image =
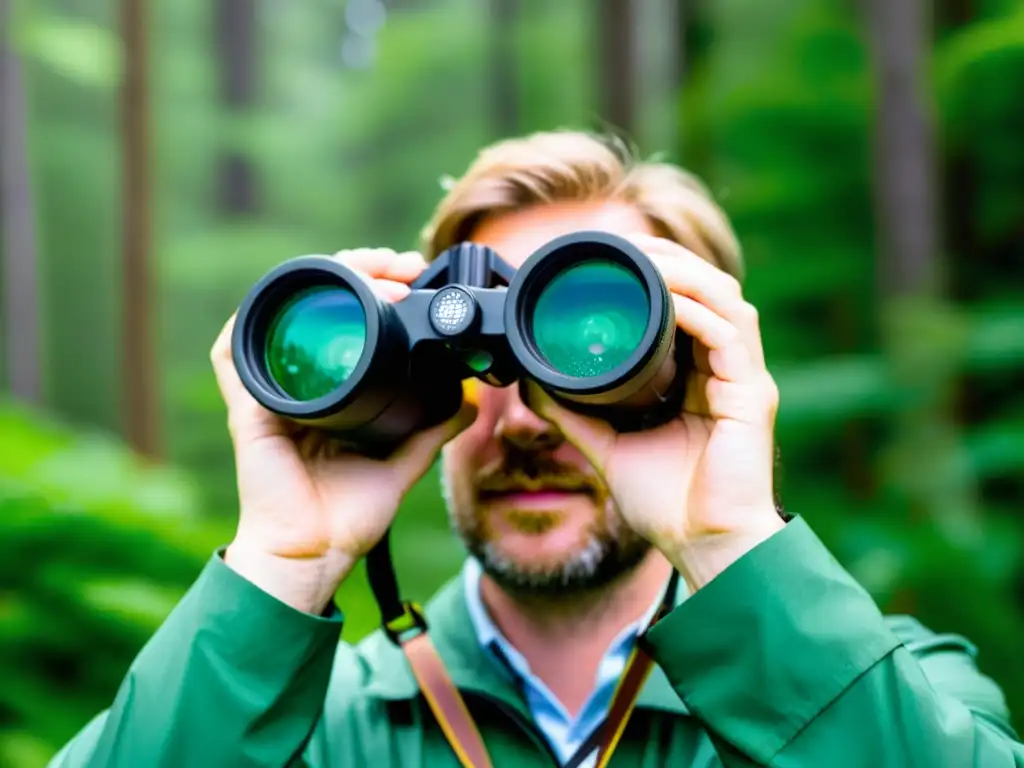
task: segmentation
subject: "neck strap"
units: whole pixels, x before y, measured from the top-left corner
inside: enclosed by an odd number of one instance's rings
[[[389,546],[389,533],[367,555],[368,580],[381,611],[384,629],[390,640],[402,649],[429,707],[463,768],[489,768],[493,766],[479,730],[429,636],[426,619],[420,606],[400,599]],[[673,572],[659,607],[638,638],[616,690],[606,718],[570,759],[564,768],[579,768],[596,749],[598,753],[595,768],[605,768],[621,738],[641,690],[655,664],[641,641],[648,630],[673,608],[679,579],[679,572]]]

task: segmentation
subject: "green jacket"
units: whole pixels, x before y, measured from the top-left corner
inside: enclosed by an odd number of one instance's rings
[[[737,768],[1006,768],[1024,765],[1024,747],[1012,731],[1001,690],[975,667],[972,645],[958,636],[934,634],[910,618],[884,618],[868,595],[832,557],[802,519],[798,518],[676,608],[648,634],[658,667],[648,681],[611,765],[624,767]],[[355,647],[338,643],[343,618],[306,616],[282,604],[236,575],[215,555],[187,595],[133,663],[110,710],[98,716],[51,761],[54,768],[356,767],[442,768],[457,765],[400,652],[378,632]],[[426,608],[434,642],[479,725],[496,768],[556,764],[513,683],[476,643],[459,579],[443,589]]]

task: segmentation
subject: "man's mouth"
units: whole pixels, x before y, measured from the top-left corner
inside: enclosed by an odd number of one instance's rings
[[[516,478],[518,479],[496,480],[480,484],[477,490],[478,500],[482,502],[502,501],[528,507],[533,506],[544,507],[580,495],[595,496],[595,489],[593,484],[582,478]]]
[[[513,472],[485,476],[477,485],[477,503],[494,505],[494,508],[513,529],[527,535],[543,535],[561,525],[573,499],[597,499],[597,487],[593,481],[580,473],[554,472],[532,474]]]

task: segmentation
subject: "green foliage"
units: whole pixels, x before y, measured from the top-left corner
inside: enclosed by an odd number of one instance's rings
[[[133,657],[162,623],[216,548],[230,540],[231,522],[208,522],[198,515],[197,488],[187,477],[166,467],[147,466],[112,438],[93,432],[81,432],[6,402],[0,408],[0,680],[0,764],[29,768],[40,766],[95,714],[108,706]],[[423,601],[456,569],[462,553],[454,538],[447,534],[433,475],[412,493],[404,507],[432,508],[434,514],[425,524],[400,513],[393,552],[410,598]],[[345,638],[356,640],[378,627],[380,618],[361,569],[346,583],[337,598],[346,615]]]
[[[29,22],[19,29],[15,39],[19,53],[39,60],[52,70],[83,86],[92,88],[113,89],[119,80],[122,71],[121,52],[116,38],[109,30],[91,23],[38,15],[28,17]]]
[[[950,163],[966,159],[976,177],[976,200],[954,188],[950,205],[967,206],[971,238],[994,256],[988,264],[976,252],[944,254],[955,276],[976,287],[969,302],[879,301],[876,287],[872,139],[876,119],[873,72],[862,19],[839,10],[833,2],[773,6],[772,30],[759,39],[734,30],[737,9],[716,3],[707,22],[727,35],[696,68],[681,111],[688,121],[683,153],[711,183],[738,229],[750,268],[746,291],[760,310],[767,354],[783,398],[778,420],[783,501],[790,509],[807,515],[839,557],[889,611],[911,612],[936,629],[965,633],[981,646],[981,665],[1004,686],[1017,719],[1024,704],[1024,678],[1014,660],[1024,620],[1019,594],[1022,536],[1019,520],[1010,510],[1019,508],[1022,440],[1019,386],[1023,369],[1024,307],[1005,271],[1020,257],[1024,155],[1019,144],[1024,117],[1013,89],[1021,77],[1021,18],[1019,7],[951,32],[937,51],[934,66],[940,135]],[[985,402],[985,415],[950,419],[950,402],[984,400],[984,391],[1001,393]]]
[[[1024,130],[1024,109],[1018,85],[1024,77],[1024,8],[1018,7],[1006,15],[978,22],[950,36],[938,51],[935,67],[940,108],[948,150],[953,156],[966,158],[975,164],[982,181],[978,188],[979,213],[976,223],[979,235],[988,241],[1014,236],[1024,213],[1024,154],[1020,151],[1019,138]]]
[[[55,746],[107,703],[127,665],[213,550],[229,538],[238,508],[225,417],[209,362],[209,347],[250,284],[265,270],[289,256],[366,245],[410,248],[440,194],[440,178],[460,174],[480,146],[493,138],[490,34],[512,34],[518,55],[519,131],[600,124],[591,2],[526,2],[516,30],[490,30],[484,3],[443,0],[389,13],[369,69],[345,69],[340,56],[344,10],[333,3],[261,3],[258,61],[259,98],[248,110],[227,110],[220,101],[211,3],[186,0],[152,5],[155,234],[162,400],[170,470],[143,467],[108,438],[50,423],[7,405],[0,417],[0,763],[40,766]],[[679,101],[681,160],[706,179],[739,231],[749,269],[746,292],[759,309],[769,362],[783,395],[778,427],[783,501],[805,516],[888,611],[909,611],[937,630],[964,633],[981,648],[980,664],[1005,688],[1019,726],[1024,708],[1024,676],[1016,656],[1024,627],[1021,508],[1024,497],[1024,309],[1018,284],[1024,214],[1024,100],[1024,10],[1012,0],[979,3],[975,20],[943,33],[927,66],[947,198],[941,221],[949,296],[885,303],[878,299],[873,141],[877,113],[875,78],[863,17],[836,0],[762,2],[722,0],[700,6],[709,50],[691,63]],[[119,426],[119,171],[115,81],[119,65],[110,4],[47,0],[22,6],[16,39],[28,65],[33,170],[44,264],[49,404],[72,423],[114,432]],[[433,472],[403,504],[392,543],[401,583],[410,598],[424,600],[454,571],[463,553],[448,527]],[[214,194],[218,161],[226,151],[238,152],[256,169],[257,212],[229,218],[218,210]],[[360,570],[339,593],[350,640],[373,630],[379,619]]]
[[[0,764],[26,766],[41,762],[18,754],[51,752],[110,702],[130,660],[173,607],[223,536],[207,528],[195,517],[195,489],[184,476],[169,469],[146,466],[112,439],[95,433],[81,433],[5,402],[0,407],[0,677]]]

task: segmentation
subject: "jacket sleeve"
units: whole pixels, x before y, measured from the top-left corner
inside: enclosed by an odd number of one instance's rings
[[[49,763],[49,768],[176,768],[205,765],[237,768],[307,765],[304,754],[322,711],[342,624],[342,616],[332,604],[332,613],[321,617],[302,614],[260,590],[228,567],[218,553],[212,557],[199,578],[133,662],[110,707],[82,729]]]
[[[870,597],[837,562],[799,516],[688,599],[649,631],[644,642],[694,716],[708,729],[726,768],[765,766],[772,768],[862,768],[1010,768],[1024,765],[1024,748],[1011,727],[1002,691],[974,665],[974,648],[961,637],[934,635],[912,619],[886,620]]]

